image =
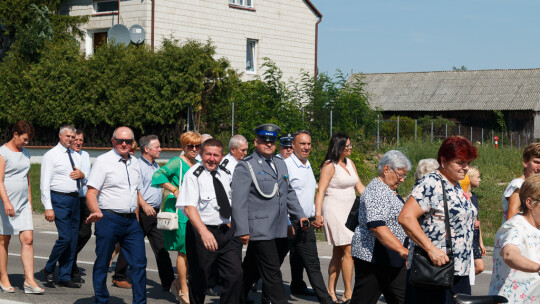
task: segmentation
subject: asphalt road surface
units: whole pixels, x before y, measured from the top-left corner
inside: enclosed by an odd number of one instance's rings
[[[94,246],[95,240],[94,235],[78,257],[78,265],[82,270],[83,277],[86,281],[79,290],[60,287],[51,288],[45,287],[46,291],[44,295],[25,295],[23,288],[24,277],[20,257],[20,243],[17,236],[13,236],[9,248],[8,271],[11,284],[15,287],[15,293],[0,293],[0,304],[16,304],[29,303],[44,304],[48,303],[55,304],[73,303],[78,304],[93,304],[92,271],[92,267],[95,256]],[[35,275],[37,281],[42,287],[44,278],[42,272],[53,245],[57,238],[55,225],[45,221],[43,215],[34,215],[34,235]],[[146,250],[148,259],[147,274],[147,291],[148,303],[164,304],[169,303],[177,303],[175,297],[170,293],[162,291],[158,275],[154,256],[148,243],[146,243]],[[108,286],[111,296],[109,304],[128,304],[132,302],[131,290],[118,288],[112,285],[112,272],[108,278]],[[491,257],[484,257],[486,271],[478,276],[476,284],[473,288],[473,294],[487,294],[491,272]],[[331,254],[331,246],[324,242],[318,242],[318,248],[323,276],[327,279],[326,272]],[[289,293],[290,269],[288,258],[287,257],[281,269],[286,289]],[[316,297],[296,297],[291,295],[288,302],[301,304],[308,303],[317,303]],[[258,294],[251,293],[250,298],[255,300],[255,303],[260,303],[260,288]],[[219,299],[215,297],[207,297],[206,303],[219,303]],[[340,296],[343,291],[343,286],[340,278],[337,289]],[[174,266],[176,254],[171,251],[171,258]],[[304,273],[305,281],[309,284],[307,277]],[[383,297],[378,303],[385,303]]]

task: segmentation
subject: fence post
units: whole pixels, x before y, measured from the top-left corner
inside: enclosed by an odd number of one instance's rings
[[[521,133],[519,133],[518,142],[518,147],[520,150],[521,144]]]
[[[461,124],[459,124],[458,127],[458,135],[461,135]]]
[[[431,121],[431,142],[433,142],[433,121]]]
[[[473,141],[473,128],[471,125],[470,130],[470,140],[472,144]]]
[[[399,116],[397,118],[397,146],[399,146],[399,134],[400,136],[399,131],[400,123]]]
[[[415,120],[415,142],[417,139],[417,120]]]
[[[333,112],[331,109],[330,114],[330,137],[332,137],[332,125],[333,121],[332,123],[333,116]]]
[[[481,132],[481,146],[483,146],[483,138],[484,134],[484,130],[482,127]]]
[[[491,137],[492,141],[492,146],[494,143],[494,132],[492,129],[492,133]]]
[[[379,149],[380,141],[379,134],[380,126],[380,122],[379,113],[377,116],[377,149]]]
[[[231,136],[234,136],[234,102],[232,102],[232,116],[231,114],[232,118],[231,131]]]
[[[190,112],[189,114],[190,105],[188,105],[187,114],[187,126],[186,130],[189,131],[190,131],[190,126],[189,128],[190,122],[190,114],[189,116]]]
[[[448,136],[448,126],[449,125],[445,124],[445,138],[449,137]]]
[[[510,132],[511,138],[510,142],[511,146],[511,150],[513,147],[513,132]]]

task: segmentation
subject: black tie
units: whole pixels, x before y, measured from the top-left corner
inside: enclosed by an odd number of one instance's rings
[[[218,178],[216,176],[217,171],[212,171],[211,174],[213,178],[213,183],[216,196],[219,208],[219,212],[221,217],[228,219],[231,217],[232,211],[227,194],[222,184]]]
[[[73,169],[74,171],[75,169],[75,165],[71,155],[71,149],[67,149],[67,151],[71,165]],[[78,178],[76,181],[77,183],[77,187],[79,191],[81,187],[81,182]]]
[[[276,170],[274,169],[272,160],[268,159],[266,161],[275,174],[277,174]]]

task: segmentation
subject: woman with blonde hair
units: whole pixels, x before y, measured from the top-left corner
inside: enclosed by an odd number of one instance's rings
[[[178,255],[176,263],[178,276],[173,282],[171,287],[180,303],[184,304],[189,302],[189,294],[187,282],[187,278],[188,268],[185,243],[185,230],[188,219],[182,212],[176,208],[176,202],[184,175],[191,167],[197,163],[196,157],[199,153],[202,142],[202,138],[200,134],[192,131],[184,132],[180,137],[180,140],[184,153],[178,157],[173,158],[166,164],[155,172],[152,179],[152,186],[160,186],[171,192],[167,197],[163,207],[163,211],[168,212],[176,212],[178,216],[179,229],[170,231],[163,231],[165,248],[170,251],[177,251]]]

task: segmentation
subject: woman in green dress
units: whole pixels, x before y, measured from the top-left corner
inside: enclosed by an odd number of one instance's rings
[[[163,211],[173,212],[176,211],[178,215],[179,227],[177,230],[167,231],[163,231],[165,248],[170,251],[178,251],[178,256],[176,262],[178,275],[172,285],[172,288],[179,302],[184,304],[189,302],[189,295],[187,281],[188,266],[187,262],[185,242],[185,229],[188,218],[179,210],[175,207],[181,184],[184,174],[198,161],[194,158],[199,154],[202,138],[200,134],[195,132],[190,131],[182,134],[180,139],[184,154],[171,160],[155,172],[152,179],[152,186],[160,186],[171,192],[167,197],[163,207]]]

